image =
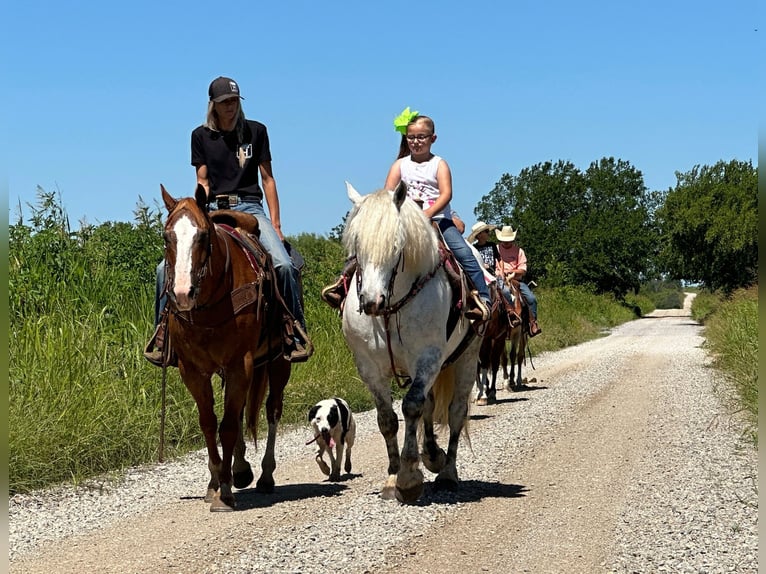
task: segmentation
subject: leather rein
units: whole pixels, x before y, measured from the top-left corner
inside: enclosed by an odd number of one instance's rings
[[[386,336],[387,349],[394,378],[400,388],[406,388],[412,381],[411,377],[399,374],[396,368],[391,342],[390,320],[392,315],[395,315],[397,320],[396,324],[397,334],[401,344],[400,319],[398,312],[417,295],[445,264],[448,254],[446,250],[440,250],[439,260],[432,271],[414,281],[407,294],[392,305],[388,305],[370,314],[370,315],[383,317]],[[391,300],[395,281],[399,268],[404,269],[404,262],[401,252],[390,278],[387,290],[387,300]],[[361,266],[356,270],[357,293],[361,291],[362,273]],[[358,312],[363,313],[362,305],[360,300]]]

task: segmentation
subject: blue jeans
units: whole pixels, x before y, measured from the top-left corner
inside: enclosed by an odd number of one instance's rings
[[[522,297],[527,304],[534,318],[537,319],[537,299],[528,285],[523,282],[519,282],[519,288]],[[504,280],[500,278],[498,281],[498,285],[506,299],[510,303],[512,303],[512,299],[509,287],[505,284]]]
[[[300,288],[299,271],[294,265],[284,245],[277,234],[265,212],[262,203],[254,201],[246,201],[232,207],[232,209],[248,213],[256,217],[259,224],[260,234],[259,238],[265,249],[271,256],[276,272],[279,289],[289,310],[306,331],[305,317],[301,302],[302,296]],[[164,292],[165,276],[165,260],[158,264],[156,272],[155,315],[155,326],[159,321],[159,316],[166,304],[167,296]],[[211,210],[215,209],[211,204]]]
[[[463,236],[455,226],[451,219],[443,218],[438,221],[439,227],[444,238],[445,242],[460,264],[466,274],[471,279],[481,298],[489,306],[491,302],[491,297],[480,265]]]

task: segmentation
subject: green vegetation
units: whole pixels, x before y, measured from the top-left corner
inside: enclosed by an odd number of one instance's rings
[[[703,281],[693,309],[695,318],[705,323],[710,351],[737,387],[749,412],[757,413],[756,330],[757,292],[735,290],[747,287],[757,273],[757,239],[753,225],[752,166],[733,162],[678,175],[679,184],[666,195],[646,192],[640,172],[624,161],[604,158],[581,172],[568,162],[540,164],[523,170],[517,178],[506,174],[474,211],[481,220],[520,228],[519,238],[531,261],[529,278],[537,280],[542,334],[531,341],[532,352],[555,350],[600,336],[609,328],[659,308],[681,307],[681,279]],[[38,189],[38,203],[27,223],[21,217],[9,227],[9,491],[22,492],[64,481],[76,481],[157,459],[162,372],[143,360],[142,349],[152,330],[155,264],[162,258],[162,215],[138,202],[134,223],[108,223],[72,231],[66,215],[55,195]],[[307,409],[321,398],[342,394],[356,412],[373,408],[373,401],[357,374],[336,313],[319,300],[320,289],[337,277],[345,259],[337,225],[328,238],[305,234],[289,238],[305,258],[304,283],[307,323],[317,352],[308,363],[296,365],[286,391],[283,424],[304,425]],[[195,406],[174,368],[168,371],[165,456],[173,457],[203,446]]]
[[[692,316],[705,325],[706,346],[712,354],[716,365],[725,375],[727,380],[737,391],[740,400],[733,408],[747,411],[752,438],[757,444],[758,388],[758,300],[757,285],[750,288],[737,290],[730,296],[704,291],[699,293],[692,304]]]
[[[649,298],[652,302],[655,308],[662,309],[682,309],[685,296],[680,281],[656,280],[641,285],[641,294]]]
[[[709,289],[730,293],[735,289],[748,286],[757,280],[758,254],[757,171],[751,163],[733,160],[727,163],[722,161],[712,166],[697,166],[687,173],[677,173],[677,186],[668,192],[661,207],[657,210],[657,218],[663,239],[660,260],[663,267],[673,278],[702,282]]]

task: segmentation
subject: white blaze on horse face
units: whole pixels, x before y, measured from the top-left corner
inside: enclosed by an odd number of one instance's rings
[[[187,216],[182,216],[176,223],[173,228],[176,238],[176,254],[174,292],[179,305],[183,305],[187,303],[192,285],[192,251],[193,241],[198,229]]]

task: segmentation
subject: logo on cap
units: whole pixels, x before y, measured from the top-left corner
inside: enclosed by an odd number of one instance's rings
[[[226,99],[236,96],[241,98],[238,84],[233,79],[220,76],[210,83],[209,94],[211,101],[220,102]]]

